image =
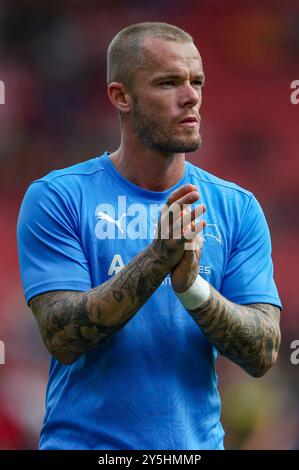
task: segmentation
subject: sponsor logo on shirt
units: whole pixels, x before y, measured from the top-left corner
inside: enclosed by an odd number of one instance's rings
[[[125,266],[125,264],[122,258],[121,254],[114,254],[114,255],[108,270],[108,275],[111,276],[118,274]],[[198,270],[199,274],[210,275],[212,270],[211,266],[205,265],[199,265]],[[171,284],[171,280],[170,275],[167,275],[164,280],[163,279],[162,285],[169,285]]]

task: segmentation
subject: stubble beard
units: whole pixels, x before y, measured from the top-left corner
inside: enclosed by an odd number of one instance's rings
[[[158,150],[166,154],[183,153],[194,152],[202,145],[202,139],[199,133],[194,137],[190,135],[185,137],[172,136],[165,132],[163,128],[159,123],[158,120],[154,120],[145,115],[138,102],[138,99],[134,98],[133,101],[133,123],[135,132],[141,141],[146,147]]]

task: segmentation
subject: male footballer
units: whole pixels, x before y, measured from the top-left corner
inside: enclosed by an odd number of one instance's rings
[[[225,181],[186,161],[185,155],[198,149],[201,144],[200,132],[202,89],[205,78],[201,57],[190,35],[177,27],[164,23],[149,22],[132,25],[119,32],[109,45],[107,59],[108,96],[120,117],[120,145],[116,150],[61,170],[57,170],[31,183],[22,204],[18,224],[18,243],[21,274],[26,299],[36,319],[41,336],[52,357],[46,397],[46,412],[39,445],[41,449],[223,449],[224,432],[220,422],[221,404],[217,386],[215,363],[218,353],[228,358],[254,377],[262,377],[276,362],[280,341],[279,321],[281,304],[274,280],[269,229],[260,205],[252,193],[231,182]]]

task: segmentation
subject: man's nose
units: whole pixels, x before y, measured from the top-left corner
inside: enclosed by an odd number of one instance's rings
[[[193,107],[199,104],[200,107],[202,100],[201,88],[196,88],[189,83],[185,83],[182,88],[180,99],[180,105],[183,107]]]

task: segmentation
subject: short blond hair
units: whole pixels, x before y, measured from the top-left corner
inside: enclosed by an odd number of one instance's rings
[[[107,57],[107,82],[108,86],[112,82],[120,82],[132,90],[134,79],[134,72],[139,68],[143,66],[145,62],[145,55],[143,47],[144,40],[148,38],[160,38],[168,41],[172,41],[182,43],[188,43],[193,42],[192,36],[183,30],[176,26],[161,22],[144,22],[131,25],[121,30],[112,40],[108,48]]]

